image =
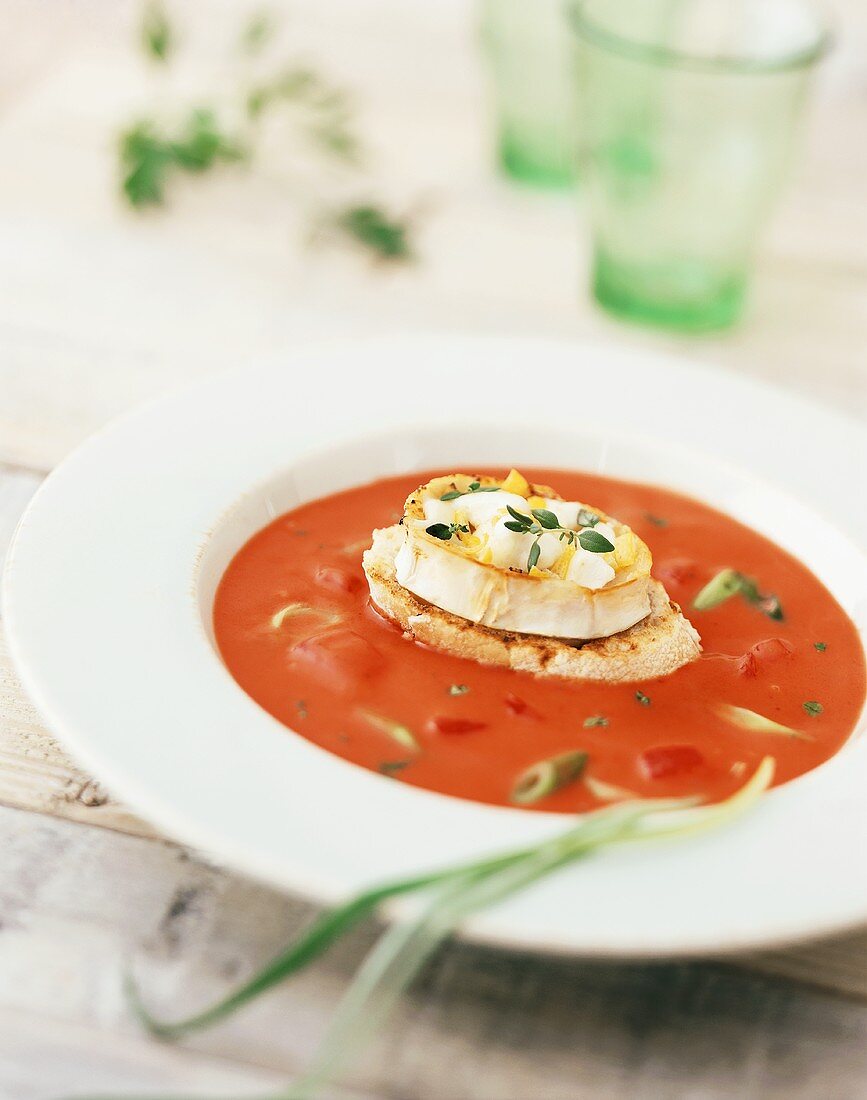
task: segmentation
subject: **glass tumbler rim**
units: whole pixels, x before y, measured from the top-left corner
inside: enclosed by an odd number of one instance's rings
[[[827,53],[833,42],[834,34],[826,13],[817,9],[817,32],[812,42],[802,48],[763,59],[728,54],[704,55],[631,38],[608,28],[593,19],[587,10],[593,0],[567,0],[566,9],[574,32],[590,43],[630,59],[661,67],[677,68],[713,74],[730,74],[761,75],[806,68],[814,64]]]

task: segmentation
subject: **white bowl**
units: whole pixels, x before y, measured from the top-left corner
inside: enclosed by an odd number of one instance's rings
[[[591,345],[416,336],[313,346],[232,374],[147,407],[92,438],[46,480],[23,519],[7,561],[4,598],[12,653],[25,686],[53,732],[108,786],[165,830],[244,871],[321,900],[337,900],[368,884],[540,838],[564,827],[564,817],[479,805],[396,783],[337,758],[296,735],[261,710],[229,676],[214,647],[210,613],[216,584],[234,552],[275,514],[338,488],[413,469],[514,464],[586,469],[657,483],[703,498],[770,536],[814,569],[864,630],[867,572],[862,552],[829,518],[867,545],[867,514],[856,481],[865,442],[858,426],[770,389],[678,361]],[[466,935],[528,948],[600,955],[651,956],[731,951],[770,945],[867,922],[867,876],[853,871],[852,853],[867,848],[867,740],[855,736],[832,761],[764,797],[756,809],[730,827],[685,842],[608,852],[579,864],[472,921]],[[820,523],[822,539],[804,539]]]

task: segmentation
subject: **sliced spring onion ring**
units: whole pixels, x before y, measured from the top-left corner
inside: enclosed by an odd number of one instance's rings
[[[518,776],[511,793],[511,801],[523,805],[532,804],[558,790],[577,779],[581,774],[588,760],[588,754],[583,751],[570,751],[538,762],[528,768]]]
[[[694,599],[692,605],[695,610],[704,611],[717,607],[740,591],[743,585],[743,576],[734,569],[726,568],[715,575],[701,590]]]
[[[370,725],[389,736],[394,742],[406,748],[416,751],[420,751],[420,745],[411,731],[408,727],[391,719],[370,711],[359,709],[357,713]]]
[[[368,537],[346,545],[342,548],[341,552],[345,554],[354,554],[364,550],[370,548],[371,544],[371,539],[368,535]]]
[[[583,783],[593,796],[601,801],[614,802],[632,799],[636,799],[640,797],[636,792],[598,779],[588,775],[583,777]]]
[[[811,741],[815,739],[804,732],[777,722],[749,709],[726,703],[720,703],[716,709],[718,714],[727,721],[741,729],[752,732],[787,736],[802,740]]]
[[[342,617],[337,613],[302,603],[290,603],[281,608],[271,616],[271,625],[273,629],[279,630],[287,619],[302,615],[311,615],[319,617],[326,621],[327,625],[333,625],[340,621]]]

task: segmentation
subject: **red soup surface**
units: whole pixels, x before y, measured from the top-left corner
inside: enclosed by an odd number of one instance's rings
[[[398,521],[406,495],[436,473],[389,478],[313,501],[275,520],[240,549],[221,581],[213,611],[219,651],[236,681],[268,712],[319,747],[401,782],[484,803],[509,805],[516,780],[526,768],[555,755],[575,751],[588,753],[583,773],[530,808],[574,814],[628,793],[644,796],[696,794],[715,801],[733,793],[766,754],[777,758],[776,784],[785,782],[821,764],[842,746],[857,722],[865,697],[865,657],[854,625],[820,581],[796,559],[754,531],[706,505],[665,489],[575,472],[533,469],[524,471],[535,483],[551,485],[566,499],[587,501],[631,526],[653,551],[654,571],[702,635],[703,657],[663,679],[614,685],[544,679],[451,656],[413,642],[371,608],[360,558],[373,529]],[[778,597],[781,619],[737,594],[708,612],[690,609],[693,598],[717,572],[729,566],[755,579],[761,592]],[[797,732],[758,732],[739,728],[719,710],[725,704],[751,710]]]

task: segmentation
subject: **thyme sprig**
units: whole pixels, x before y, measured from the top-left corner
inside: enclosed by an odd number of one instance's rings
[[[512,519],[504,523],[506,528],[517,533],[535,535],[535,540],[529,551],[527,565],[527,573],[538,563],[541,551],[539,543],[542,535],[547,532],[559,532],[559,539],[569,545],[577,544],[587,551],[594,553],[605,553],[613,551],[615,547],[605,536],[593,529],[599,521],[600,517],[583,509],[579,512],[578,522],[589,521],[582,530],[578,531],[562,526],[557,516],[549,509],[531,509],[532,516],[526,516],[507,504],[507,510]]]
[[[181,120],[144,115],[128,124],[117,136],[117,153],[120,190],[125,201],[134,211],[166,205],[174,182],[183,175],[204,175],[232,162],[249,168],[262,145],[261,116],[281,110],[300,134],[331,161],[357,171],[363,164],[363,144],[356,130],[352,96],[308,65],[295,61],[273,68],[268,51],[276,26],[269,12],[255,12],[242,29],[237,48],[246,58],[245,77],[236,111],[230,105],[196,104],[171,112]],[[313,209],[313,225],[329,232],[311,234],[313,240],[328,237],[358,246],[382,262],[406,263],[415,257],[412,245],[413,220],[388,209],[386,205],[368,199]],[[138,30],[140,47],[148,60],[168,70],[177,52],[177,40],[166,0],[145,0]],[[240,114],[242,121],[227,124],[226,119]]]
[[[469,526],[464,524],[454,522],[449,524],[441,523],[435,523],[429,526],[425,529],[428,534],[442,541],[448,541],[456,534],[460,532],[469,533]]]
[[[443,495],[439,500],[446,501],[450,501],[469,494],[496,492],[501,491],[500,485],[488,486],[481,486],[480,481],[472,481],[466,491],[454,490],[450,491]]]

